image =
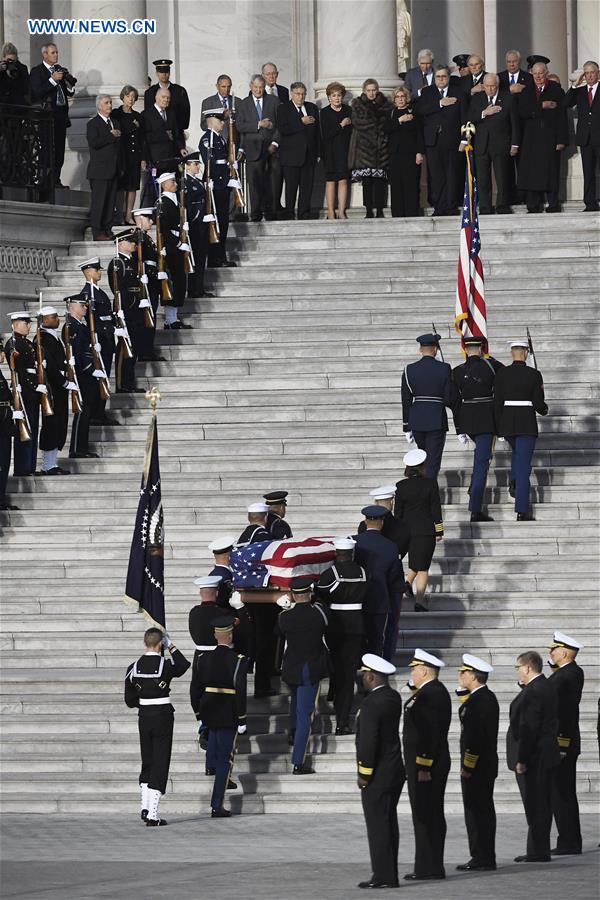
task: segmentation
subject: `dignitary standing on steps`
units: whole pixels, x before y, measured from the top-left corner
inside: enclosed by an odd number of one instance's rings
[[[81,292],[94,306],[94,320],[96,335],[101,348],[100,352],[107,377],[110,377],[115,351],[115,324],[112,301],[99,285],[102,277],[103,268],[98,256],[87,260],[79,266],[85,279]],[[120,424],[115,420],[109,418],[106,413],[106,401],[98,393],[97,402],[91,414],[91,424],[98,425],[113,425]]]
[[[446,822],[444,814],[444,796],[450,765],[450,758],[447,737],[451,719],[451,700],[445,687],[438,679],[439,671],[446,664],[434,655],[417,648],[409,665],[416,690],[404,706],[403,746],[415,838],[415,860],[413,872],[403,876],[407,881],[444,879],[445,875],[443,858],[446,832]]]
[[[398,692],[389,685],[388,679],[396,670],[393,664],[373,654],[365,654],[362,658],[361,674],[365,695],[357,714],[356,746],[357,762],[357,783],[360,791],[367,832],[372,869],[370,880],[359,883],[358,888],[398,888],[398,862],[399,836],[397,807],[402,788],[406,779],[399,736],[402,701]]]
[[[314,775],[314,769],[305,761],[313,718],[318,701],[321,680],[330,674],[329,652],[325,640],[325,634],[328,624],[328,617],[323,606],[318,602],[311,603],[313,588],[313,578],[307,575],[291,579],[292,599],[295,605],[289,609],[284,609],[279,613],[278,627],[286,643],[283,657],[281,677],[291,691],[289,740],[293,740],[292,759],[294,775]]]
[[[98,458],[98,454],[89,449],[89,427],[93,410],[98,407],[99,381],[105,374],[95,368],[92,352],[90,331],[85,317],[89,301],[86,295],[82,293],[66,297],[67,313],[62,332],[63,343],[70,342],[76,375],[82,399],[81,412],[75,413],[72,420],[69,458]]]
[[[411,101],[411,95],[406,87],[400,86],[392,94],[393,108],[384,121],[384,128],[388,136],[389,156],[388,176],[390,181],[391,203],[392,217],[413,217],[419,215],[419,197],[421,166],[425,157],[421,122]]]
[[[466,98],[464,88],[457,79],[450,79],[450,72],[447,66],[438,66],[435,72],[434,83],[423,89],[418,102],[418,114],[422,118],[428,170],[430,174],[430,189],[431,201],[434,208],[433,215],[454,215],[460,203],[459,196],[459,175],[462,162],[462,155],[458,150],[461,137],[461,126]]]
[[[487,686],[487,680],[494,667],[482,659],[467,653],[462,655],[462,665],[459,669],[458,678],[460,687],[457,691],[461,704],[458,710],[461,728],[460,741],[460,772],[465,821],[468,838],[470,857],[469,862],[455,867],[460,871],[487,871],[496,869],[495,843],[496,829],[496,815],[493,796],[495,782],[498,772],[498,759],[497,746],[499,715],[499,706],[496,696]]]
[[[384,218],[383,210],[386,204],[387,180],[387,168],[389,161],[388,139],[385,130],[385,122],[389,114],[389,103],[380,91],[378,82],[371,78],[363,82],[361,94],[352,101],[352,132],[349,150],[348,160],[354,182],[362,181],[363,204],[366,210],[366,218],[372,218],[374,208],[377,218]]]
[[[517,657],[515,668],[519,682],[524,688],[513,700],[510,706],[510,722],[507,734],[507,762],[509,769],[515,772],[523,803],[528,826],[526,854],[515,857],[515,862],[547,862],[551,860],[550,847],[550,833],[552,821],[552,784],[555,768],[560,764],[560,754],[558,740],[558,706],[555,692],[542,673],[543,663],[537,651],[527,651]]]
[[[320,151],[319,109],[315,104],[306,101],[307,87],[301,82],[294,82],[290,87],[291,100],[280,104],[277,109],[277,127],[279,134],[279,154],[285,185],[285,218],[294,219],[296,202],[298,197],[298,219],[308,219],[311,215],[311,201],[315,167]]]
[[[271,535],[274,540],[283,540],[292,538],[293,534],[291,528],[285,519],[287,508],[288,491],[273,491],[263,495],[263,498],[269,510],[267,516],[266,526]]]
[[[111,240],[119,166],[119,158],[121,150],[121,132],[118,121],[112,119],[112,100],[109,94],[99,94],[96,99],[97,114],[87,122],[86,135],[89,152],[89,160],[87,171],[91,192],[90,223],[94,240]]]
[[[350,175],[348,164],[348,156],[352,125],[351,108],[342,102],[347,89],[340,82],[331,82],[325,90],[330,104],[321,110],[320,117],[322,156],[325,170],[327,214],[328,220],[347,218],[346,211],[348,196],[348,183]]]
[[[139,780],[141,795],[141,818],[146,822],[146,826],[163,826],[169,824],[159,814],[159,802],[166,789],[170,763],[174,718],[174,710],[170,698],[170,683],[173,678],[181,677],[191,665],[171,641],[169,635],[154,627],[147,630],[144,635],[145,653],[127,669],[125,680],[125,703],[129,708],[139,708],[138,721],[142,762]],[[164,659],[164,649],[169,651],[171,659]]]
[[[577,106],[577,119],[576,142],[580,149],[584,183],[584,200],[586,212],[598,211],[599,207],[596,180],[596,175],[600,162],[600,107],[599,84],[600,70],[596,61],[587,61],[584,65],[582,74],[576,83],[566,94],[565,103],[567,107]]]
[[[265,80],[263,76],[255,74],[250,81],[250,95],[237,103],[235,124],[245,156],[250,194],[251,220],[259,223],[263,217],[273,219],[273,205],[269,161],[278,149],[276,126],[276,115],[280,101],[278,97],[265,94]]]
[[[482,511],[483,501],[489,467],[494,448],[496,429],[494,414],[494,385],[496,374],[504,365],[493,358],[484,356],[484,339],[476,336],[464,338],[466,361],[453,369],[452,377],[457,389],[456,403],[453,414],[459,442],[467,445],[469,438],[474,444],[473,468],[469,489],[469,509],[471,513],[471,522],[484,522],[493,521],[492,517]]]
[[[552,810],[558,831],[557,844],[550,852],[554,855],[579,855],[582,851],[582,843],[577,795],[576,774],[577,759],[580,753],[579,709],[585,675],[576,661],[577,654],[584,646],[580,641],[556,630],[549,651],[549,660],[553,673],[547,681],[555,692],[558,705],[558,741],[561,763],[553,771],[552,798]]]
[[[12,334],[6,342],[4,350],[6,356],[16,371],[25,421],[29,426],[30,440],[20,441],[18,429],[15,429],[14,446],[14,461],[13,474],[17,476],[32,475],[36,468],[40,404],[37,386],[35,353],[32,342],[28,338],[31,328],[31,317],[27,311],[19,311],[10,314]]]
[[[54,476],[67,475],[71,473],[57,464],[58,452],[62,450],[66,441],[70,392],[77,389],[75,384],[69,381],[67,374],[67,363],[64,344],[61,337],[58,311],[53,306],[45,306],[40,311],[40,336],[45,368],[45,380],[49,395],[53,414],[49,416],[42,416],[39,445],[43,453],[40,474]]]
[[[538,432],[536,413],[543,416],[547,415],[548,409],[545,400],[542,376],[538,370],[527,365],[530,344],[526,341],[513,341],[510,346],[513,363],[497,372],[494,385],[496,426],[498,435],[507,438],[512,450],[510,484],[510,494],[515,497],[515,509],[518,521],[534,521],[529,502],[531,465]]]

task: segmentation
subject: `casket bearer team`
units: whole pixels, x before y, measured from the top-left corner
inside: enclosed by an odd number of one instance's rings
[[[288,492],[283,490],[278,490],[267,493],[263,495],[263,499],[269,510],[267,516],[266,526],[274,540],[283,540],[292,538],[293,534],[291,528],[285,519],[287,508],[287,502]]]

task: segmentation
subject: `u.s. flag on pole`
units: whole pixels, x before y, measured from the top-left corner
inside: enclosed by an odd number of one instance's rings
[[[467,124],[465,131],[468,142],[465,149],[466,161],[466,171],[464,197],[462,212],[455,315],[454,325],[461,336],[461,344],[464,348],[464,337],[476,336],[485,338],[483,349],[487,353],[487,327],[486,308],[484,296],[484,281],[482,261],[480,255],[481,243],[478,219],[478,203],[477,182],[474,174],[473,151],[470,137],[472,132]]]

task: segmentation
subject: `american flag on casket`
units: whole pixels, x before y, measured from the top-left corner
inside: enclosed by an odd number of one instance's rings
[[[288,589],[292,578],[303,575],[314,575],[318,577],[331,563],[335,558],[335,549],[330,537],[313,537],[300,540],[265,541],[243,545],[233,550],[229,560],[233,571],[233,584],[236,589],[248,589],[263,588],[269,585]]]

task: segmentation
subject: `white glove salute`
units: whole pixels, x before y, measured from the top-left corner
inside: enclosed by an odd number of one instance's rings
[[[408,444],[410,444],[414,443],[414,437],[412,431],[409,431],[405,433],[405,438]]]
[[[458,441],[462,444],[467,446],[468,448],[469,442],[469,438],[467,434],[458,434],[457,437]]]
[[[238,725],[237,731],[238,735],[242,735],[246,733],[247,731],[247,725],[243,724],[244,725]]]
[[[230,599],[229,604],[232,607],[237,610],[241,609],[244,605],[242,601],[240,593],[238,591],[234,591]]]
[[[161,642],[164,648],[167,649],[172,644],[171,639],[168,633],[165,632],[162,637]]]
[[[294,605],[289,595],[283,595],[276,600],[276,604],[283,609],[291,609]]]

